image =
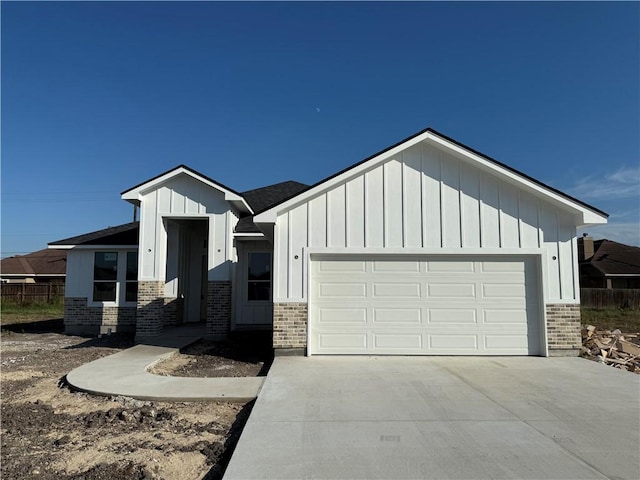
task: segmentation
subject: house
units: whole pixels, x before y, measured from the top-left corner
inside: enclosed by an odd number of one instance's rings
[[[545,355],[577,354],[580,343],[580,308],[576,228],[606,222],[607,214],[429,128],[309,187],[292,181],[241,193],[183,165],[130,188],[120,196],[140,210],[140,222],[53,243],[52,247],[69,249],[65,309],[66,330],[71,333],[134,329],[139,340],[155,337],[168,325],[205,320],[208,338],[222,339],[231,331],[263,328],[273,331],[273,348],[280,354]]]
[[[24,255],[17,255],[0,260],[0,278],[2,283],[64,283],[66,272],[66,262],[67,250],[43,249]]]
[[[626,289],[640,289],[640,248],[619,243],[611,240],[603,239],[594,241],[592,237],[586,235],[578,239],[580,283],[583,288]]]

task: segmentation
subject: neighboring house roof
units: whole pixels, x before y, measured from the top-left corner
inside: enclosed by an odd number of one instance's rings
[[[37,277],[41,276],[48,277],[64,277],[66,273],[66,261],[67,251],[56,249],[43,249],[29,254],[9,257],[1,260],[0,265],[0,275],[3,277]]]
[[[280,183],[243,192],[242,195],[254,211],[262,210],[278,203],[285,199],[290,198],[309,188],[309,186],[295,181],[286,181]],[[236,233],[262,233],[253,222],[253,216],[248,216],[240,219],[237,224],[235,230]]]
[[[640,248],[623,244],[605,239],[594,241],[594,255],[588,260],[581,263],[590,265],[606,276],[615,276],[619,275],[630,276],[640,276]]]
[[[139,221],[129,223],[104,229],[81,235],[49,243],[49,247],[65,247],[69,248],[74,246],[91,245],[103,245],[108,246],[125,245],[129,246],[138,245]]]
[[[600,223],[607,218],[608,214],[592,206],[566,194],[461,143],[431,128],[427,128],[351,166],[316,183],[303,192],[284,199],[280,202],[255,213],[257,223],[274,223],[278,212],[284,211],[294,206],[298,203],[323,191],[332,185],[375,164],[385,161],[393,155],[409,147],[422,141],[427,141],[446,149],[468,161],[473,160],[478,165],[493,173],[508,177],[515,181],[522,186],[526,186],[549,199],[572,209],[582,214],[583,224]]]

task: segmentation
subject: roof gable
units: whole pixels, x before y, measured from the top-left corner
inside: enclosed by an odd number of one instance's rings
[[[242,195],[230,188],[184,165],[180,165],[174,168],[122,192],[120,197],[138,206],[142,198],[148,192],[158,188],[171,179],[181,175],[186,175],[206,185],[223,193],[224,199],[233,205],[239,212],[246,213],[253,213],[253,211]]]
[[[398,154],[422,142],[432,146],[452,155],[464,162],[491,174],[515,186],[544,199],[572,213],[580,216],[580,225],[605,223],[607,214],[556,189],[536,180],[531,177],[468,147],[432,129],[428,128],[357,163],[315,184],[303,192],[259,212],[253,220],[257,223],[274,223],[276,218],[279,214],[292,209],[298,205],[330,189],[334,186],[364,173],[388,161]]]

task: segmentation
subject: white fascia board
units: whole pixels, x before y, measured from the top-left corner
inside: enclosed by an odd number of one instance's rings
[[[582,216],[579,224],[590,225],[607,223],[607,217],[591,210],[518,174],[489,161],[481,156],[427,131],[428,134],[426,140],[430,143],[445,149],[453,154],[458,158],[469,163],[469,159],[477,166],[498,176],[520,188],[524,187],[536,196],[566,209],[573,213],[578,213]]]
[[[585,207],[548,189],[543,186],[482,157],[475,153],[437,135],[430,131],[425,132],[350,169],[283,203],[261,213],[254,217],[254,224],[265,223],[274,224],[278,215],[351,178],[357,176],[416,144],[426,141],[430,144],[453,154],[458,158],[477,167],[494,174],[517,187],[526,189],[536,196],[559,206],[572,213],[581,215],[577,226],[583,226],[607,223],[607,217]]]
[[[71,249],[76,247],[76,245],[47,245],[47,249],[58,250],[66,250]]]
[[[580,224],[576,225],[577,228],[587,227],[588,226],[608,223],[607,218],[594,212],[585,209],[582,215]]]
[[[281,213],[288,210],[341,183],[347,179],[357,176],[375,167],[389,158],[410,147],[423,141],[430,132],[425,132],[421,134],[354,167],[348,169],[341,174],[327,180],[279,205],[278,205],[255,216],[253,221],[257,225],[260,223],[275,223],[277,216]]]
[[[101,245],[97,244],[95,245],[72,245],[61,247],[55,247],[58,248],[70,249],[85,250],[138,250],[140,246],[136,245]]]
[[[238,239],[247,238],[262,238],[264,237],[263,233],[257,232],[249,232],[241,233],[243,232],[239,233],[235,233],[233,234],[234,238],[240,238]]]
[[[132,203],[137,204],[142,200],[142,196],[165,182],[181,174],[187,175],[201,182],[210,187],[222,192],[226,201],[233,204],[238,210],[243,212],[253,214],[253,211],[243,197],[232,191],[231,191],[216,183],[183,167],[179,167],[150,181],[122,193],[121,198]]]

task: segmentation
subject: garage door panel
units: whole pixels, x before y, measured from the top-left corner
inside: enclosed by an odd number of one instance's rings
[[[453,352],[465,350],[478,351],[478,341],[476,335],[468,334],[460,334],[456,335],[444,334],[433,334],[429,336],[429,348],[435,352],[439,351],[446,352]]]
[[[359,352],[360,353],[366,351],[367,343],[367,337],[366,333],[337,333],[333,334],[327,333],[319,334],[319,347],[327,349],[340,349]]]
[[[517,355],[540,354],[541,329],[537,263],[526,257],[509,257],[505,260],[449,256],[437,259],[430,257],[407,257],[407,261],[396,255],[391,259],[372,256],[348,257],[348,267],[340,268],[340,256],[333,255],[327,269],[322,260],[311,259],[309,349],[312,354],[352,354]]]
[[[366,261],[360,261],[338,260],[335,261],[330,260],[320,262],[319,269],[319,273],[330,272],[366,272]]]
[[[484,337],[485,349],[490,350],[505,350],[522,349],[522,351],[526,352],[528,348],[528,339],[526,334],[522,335],[506,335],[497,334],[493,335],[485,335]]]
[[[495,272],[516,272],[521,273],[523,270],[523,262],[520,260],[515,260],[511,261],[505,260],[494,260],[492,261],[485,261],[479,262],[481,266],[481,271],[486,273]]]
[[[422,336],[420,333],[396,334],[379,334],[373,333],[373,347],[377,349],[400,349],[404,351],[409,350],[419,350],[423,348]]]
[[[476,309],[450,309],[429,309],[429,322],[433,324],[473,324],[477,323],[477,313]]]
[[[427,285],[428,296],[436,298],[476,298],[476,285],[471,283],[464,284],[438,283],[432,283]]]
[[[319,298],[365,298],[367,290],[365,283],[338,283],[327,282],[319,284]]]
[[[467,273],[474,272],[476,267],[475,262],[471,261],[432,260],[426,262],[427,268],[425,269],[429,272],[437,272],[460,273]]]
[[[483,312],[483,322],[486,324],[527,324],[527,310],[503,309],[485,309]]]
[[[384,323],[396,324],[400,323],[419,324],[422,322],[422,308],[373,308],[372,311],[373,323],[383,324]]]
[[[317,309],[319,314],[318,321],[321,324],[334,323],[338,323],[342,324],[349,323],[363,324],[367,322],[367,312],[366,308],[335,308],[326,307]]]
[[[421,283],[377,283],[373,283],[373,297],[391,297],[400,299],[409,298],[414,298],[418,299],[421,298]]]
[[[421,268],[421,263],[417,261],[372,261],[372,273],[380,272],[411,273],[415,273],[420,272]]]

